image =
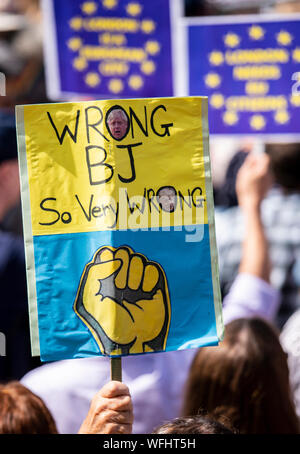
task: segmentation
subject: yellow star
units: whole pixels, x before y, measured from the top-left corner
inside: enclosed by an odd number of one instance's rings
[[[280,44],[285,46],[291,44],[291,43],[293,39],[292,35],[289,32],[282,30],[276,35],[277,42]]]
[[[81,29],[82,28],[83,20],[81,17],[74,17],[69,21],[69,25],[72,29],[77,31]]]
[[[250,125],[252,129],[259,130],[264,128],[266,124],[265,118],[262,115],[258,114],[254,114],[250,119]]]
[[[72,65],[73,63],[73,66],[76,70],[81,71],[85,69],[86,69],[87,65],[87,61],[83,58],[82,57],[78,57],[74,59]]]
[[[139,3],[135,2],[131,2],[130,4],[129,2],[126,8],[127,14],[131,15],[132,16],[138,16],[140,13],[141,15],[142,7]]]
[[[73,37],[68,40],[67,44],[70,50],[75,51],[79,50],[82,45],[82,41],[81,38],[77,37]]]
[[[101,79],[100,78],[98,74],[94,72],[89,72],[85,77],[85,83],[89,86],[93,88],[100,84]]]
[[[293,60],[297,62],[300,62],[300,49],[298,46],[297,48],[293,50],[292,55]]]
[[[147,61],[142,62],[141,67],[140,67],[142,72],[147,75],[149,75],[156,71],[156,66],[154,62],[150,60],[149,60]]]
[[[146,19],[141,22],[141,29],[144,33],[148,34],[153,32],[155,29],[156,25],[154,21],[149,19]]]
[[[96,11],[98,7],[96,3],[92,1],[85,1],[81,6],[81,8],[82,12],[88,15],[92,15]]]
[[[102,0],[102,4],[104,8],[108,9],[112,9],[116,7],[118,3],[118,0]]]
[[[220,76],[216,73],[210,73],[205,76],[205,83],[208,87],[213,88],[215,88],[219,86],[221,82],[221,80]]]
[[[222,107],[223,107],[224,103],[224,98],[222,94],[218,93],[214,93],[210,98],[210,103],[214,108],[218,109]]]
[[[255,40],[259,40],[263,38],[265,33],[265,30],[260,26],[256,25],[252,25],[248,30],[248,34],[251,39]]]
[[[278,111],[274,114],[274,118],[276,122],[280,124],[284,124],[288,122],[290,118],[288,112],[285,110],[280,110],[282,111]]]
[[[226,111],[223,115],[223,119],[224,123],[225,123],[229,125],[233,125],[237,123],[238,121],[238,116],[236,112],[234,111]]]
[[[121,79],[118,79],[114,78],[109,81],[108,87],[111,92],[116,94],[121,92],[123,90],[124,86],[124,85]]]
[[[297,96],[297,94],[294,94],[290,96],[290,103],[295,107],[300,107],[300,92]]]
[[[159,53],[160,49],[161,46],[160,46],[159,42],[155,41],[147,41],[145,45],[145,49],[148,54],[153,55],[157,55],[155,54]]]
[[[128,84],[131,88],[135,90],[139,90],[143,85],[143,80],[141,76],[137,75],[131,75],[129,79]]]
[[[224,57],[222,53],[223,52],[217,51],[212,51],[209,55],[209,61],[212,65],[217,66],[222,65],[224,61]]]
[[[225,35],[224,39],[225,45],[229,47],[234,47],[238,46],[240,42],[240,38],[237,34],[229,32]]]

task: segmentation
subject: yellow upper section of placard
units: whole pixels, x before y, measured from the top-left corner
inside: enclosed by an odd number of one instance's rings
[[[185,98],[167,98],[96,101],[19,106],[17,110],[23,109],[27,164],[33,236],[37,235],[82,232],[112,229],[147,228],[165,226],[207,223],[204,157],[203,124],[207,132],[206,104],[208,99],[200,97]]]

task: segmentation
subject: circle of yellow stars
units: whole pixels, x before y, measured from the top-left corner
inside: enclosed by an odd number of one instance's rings
[[[246,92],[250,95],[260,96],[265,95],[269,89],[268,83],[255,80],[249,81],[246,85]],[[256,24],[252,24],[247,30],[249,39],[253,41],[259,41],[265,38],[266,31],[263,26]],[[250,116],[249,122],[250,126],[253,130],[260,131],[266,127],[267,121],[263,114],[257,113]],[[286,30],[282,29],[274,35],[278,45],[284,46],[288,46],[292,45],[294,38],[292,34]],[[236,33],[229,31],[223,37],[224,44],[227,48],[236,49],[241,43],[241,37]],[[208,59],[211,66],[218,67],[224,64],[225,60],[225,55],[220,49],[214,49],[208,55]],[[212,89],[218,88],[221,84],[222,80],[221,76],[215,72],[209,72],[204,77],[204,81],[206,86]],[[210,106],[215,109],[220,109],[224,108],[226,100],[222,93],[215,92],[210,95],[209,100]],[[274,121],[279,125],[286,125],[290,120],[290,114],[287,109],[283,108],[274,112],[273,117]],[[238,123],[239,119],[238,113],[233,110],[226,110],[222,115],[223,122],[232,126]],[[291,50],[291,59],[296,63],[300,63],[300,47],[298,46]],[[300,94],[292,93],[289,98],[290,104],[296,107],[300,107]]]
[[[98,64],[98,72],[94,71],[86,72],[83,77],[86,85],[93,88],[98,87],[101,83],[101,75],[110,77],[108,84],[108,89],[114,94],[119,94],[124,90],[126,82],[131,89],[136,91],[141,89],[144,84],[144,80],[143,76],[149,76],[157,70],[156,62],[151,59],[161,52],[161,45],[157,40],[149,38],[144,44],[145,58],[140,63],[139,68],[140,74],[131,74],[126,81],[117,76],[125,76],[129,71],[129,67],[126,62],[118,61],[103,61]],[[80,9],[83,17],[79,16],[73,17],[69,22],[70,28],[78,33],[84,26],[84,16],[91,16],[99,12],[99,3],[104,9],[113,10],[120,4],[119,0],[99,0],[98,2],[91,0],[83,0],[80,5]],[[81,37],[75,35],[68,40],[66,44],[71,51],[78,54],[72,59],[72,66],[78,71],[82,72],[87,70],[89,63],[81,50],[85,45]],[[117,46],[126,45],[127,39],[124,34],[103,33],[99,35],[99,45]],[[133,0],[129,0],[124,6],[127,15],[136,18],[142,15],[143,10],[143,6],[140,2]],[[156,28],[156,23],[151,19],[147,18],[139,20],[139,30],[146,35],[152,35]]]

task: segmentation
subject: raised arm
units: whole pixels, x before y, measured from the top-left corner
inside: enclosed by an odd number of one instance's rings
[[[236,189],[239,205],[244,214],[245,222],[245,232],[242,251],[242,258],[239,269],[239,273],[248,273],[260,278],[268,282],[270,278],[270,263],[268,249],[268,244],[263,227],[260,210],[262,201],[270,187],[272,182],[272,178],[269,169],[269,157],[265,154],[258,155],[250,154],[241,168],[237,176]]]
[[[233,283],[229,292],[224,299],[223,304],[223,314],[225,325],[236,318],[257,316],[272,322],[278,309],[280,300],[278,291],[270,285],[270,271],[271,267],[270,263],[267,239],[265,235],[264,228],[261,217],[261,203],[272,183],[272,178],[269,169],[269,159],[267,155],[255,155],[251,154],[247,158],[243,165],[240,169],[237,177],[236,188],[238,200],[240,208],[243,212],[245,225],[243,242],[242,247],[242,256],[238,274]]]

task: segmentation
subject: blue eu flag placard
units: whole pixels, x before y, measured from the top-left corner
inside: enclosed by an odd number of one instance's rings
[[[170,96],[174,95],[172,36],[174,22],[180,3],[176,0],[99,0],[95,1],[75,0],[44,0],[43,7],[45,30],[45,48],[47,75],[47,89],[49,97],[56,100],[69,98],[75,95],[94,98],[129,98],[163,96]]]
[[[272,16],[256,16],[228,17],[222,20],[214,18],[190,21],[187,26],[189,65],[189,95],[206,95],[209,99],[209,119],[211,134],[300,134],[299,116],[300,106],[300,91],[298,87],[300,83],[300,17]]]

